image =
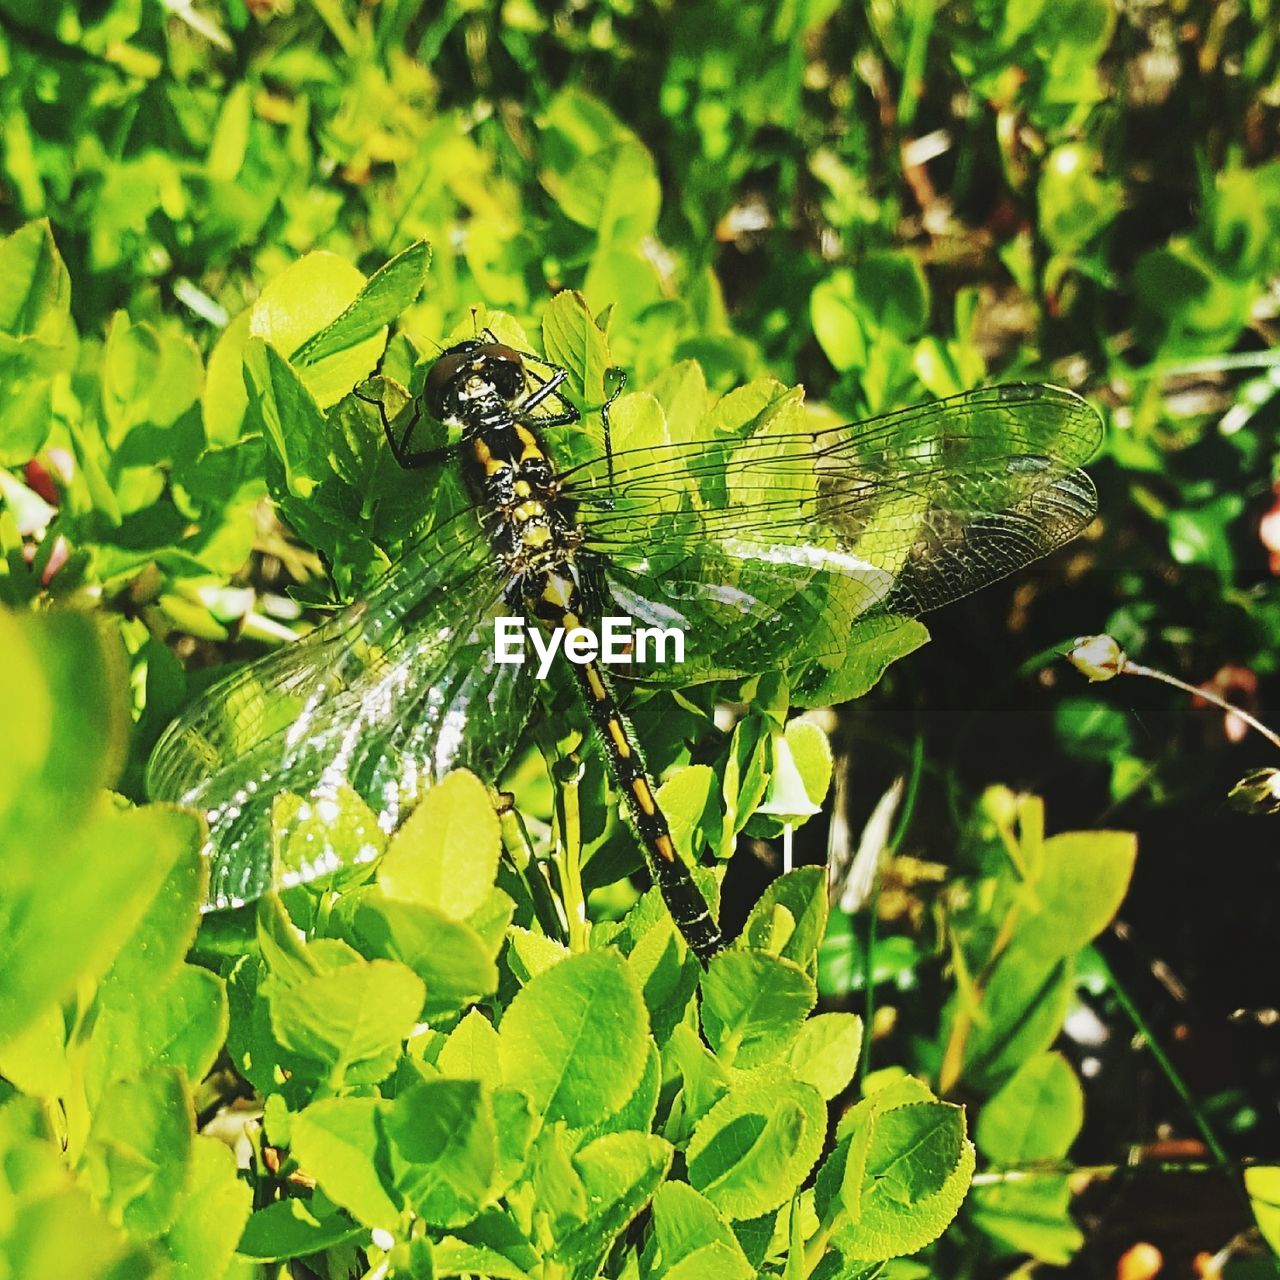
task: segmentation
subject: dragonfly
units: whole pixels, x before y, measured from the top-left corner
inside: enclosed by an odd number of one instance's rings
[[[212,687],[166,730],[148,763],[148,794],[203,810],[209,824],[210,910],[245,905],[263,894],[372,860],[430,786],[460,766],[494,781],[509,762],[536,701],[534,665],[498,660],[498,621],[515,616],[550,635],[614,616],[685,635],[683,662],[661,662],[655,654],[622,669],[595,659],[568,663],[625,812],[675,926],[704,963],[724,945],[717,923],[672,837],[652,772],[625,712],[615,674],[656,685],[687,685],[785,670],[800,682],[832,673],[895,619],[916,617],[1022,568],[1073,538],[1095,516],[1096,491],[1080,467],[1101,443],[1099,414],[1076,393],[1046,385],[1015,384],[978,389],[855,424],[815,428],[794,394],[782,391],[707,437],[600,450],[581,428],[582,415],[564,391],[569,372],[485,332],[441,351],[419,392],[393,420],[374,397],[388,448],[401,468],[460,470],[466,500],[412,544],[364,596],[296,642],[257,660]],[[303,850],[280,865],[281,828],[304,831]],[[366,829],[329,834],[355,797]],[[425,448],[425,419],[452,429],[452,440]]]

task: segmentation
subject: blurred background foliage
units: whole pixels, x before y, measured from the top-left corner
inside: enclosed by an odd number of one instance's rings
[[[1090,689],[1053,657],[1077,633],[1111,631],[1136,658],[1274,717],[1280,693],[1280,465],[1275,338],[1280,301],[1280,18],[1270,0],[989,3],[675,0],[278,2],[0,3],[0,217],[7,232],[44,217],[67,270],[38,226],[5,242],[0,278],[28,282],[0,315],[0,598],[10,605],[91,597],[118,618],[129,645],[139,719],[123,787],[136,793],[144,754],[184,691],[170,633],[199,659],[257,653],[289,624],[284,590],[316,574],[317,561],[262,514],[263,468],[243,448],[239,356],[261,286],[311,250],[334,252],[369,274],[419,239],[432,245],[430,283],[400,325],[422,352],[479,304],[509,312],[533,332],[552,293],[574,287],[608,320],[613,355],[642,387],[680,359],[696,358],[717,393],[767,370],[850,420],[994,379],[1044,378],[1087,393],[1109,420],[1098,524],[1051,566],[952,608],[930,624],[935,640],[834,723],[844,827],[856,833],[893,777],[921,761],[920,783],[875,904],[835,923],[824,972],[828,996],[860,1010],[873,974],[876,1060],[942,1071],[943,942],[982,949],[964,894],[1000,891],[988,851],[1018,827],[998,792],[968,817],[982,789],[996,782],[1044,796],[1051,830],[1133,829],[1141,851],[1122,919],[1086,951],[1056,1016],[1073,1083],[1042,1067],[1064,1107],[1083,1075],[1083,1133],[1070,1151],[1079,1164],[1123,1163],[1130,1153],[1236,1159],[1280,1148],[1276,994],[1277,819],[1228,810],[1226,791],[1272,749],[1219,711],[1136,681]],[[1108,1272],[1135,1242],[1154,1241],[1181,1273],[1249,1225],[1229,1177],[1100,1178],[1076,1203],[1084,1239],[1004,1240],[978,1210],[954,1235],[946,1272],[1022,1251]],[[740,920],[760,889],[747,854],[729,875],[727,912]],[[1134,1045],[1135,1017],[1176,1068]],[[804,855],[821,861],[826,833],[810,823]],[[962,1076],[975,1099],[1001,1082]]]

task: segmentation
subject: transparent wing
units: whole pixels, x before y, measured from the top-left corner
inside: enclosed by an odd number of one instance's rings
[[[382,834],[395,828],[431,781],[463,764],[490,778],[500,770],[532,705],[523,666],[493,665],[492,616],[507,584],[473,518],[456,518],[421,542],[378,582],[371,594],[295,644],[253,663],[213,687],[164,733],[148,765],[148,794],[204,810],[210,826],[211,906],[226,907],[253,900],[274,884],[298,883],[376,855]]]
[[[1074,393],[1047,386],[1018,385],[983,389],[854,425],[817,431],[762,429],[740,438],[659,446],[614,454],[612,484],[598,462],[567,473],[567,491],[577,503],[584,530],[584,556],[605,597],[600,602],[652,625],[679,626],[687,633],[684,664],[636,668],[645,678],[673,682],[741,675],[847,652],[887,614],[913,616],[951,601],[1033,562],[1076,535],[1094,516],[1097,495],[1079,467],[1098,448],[1102,427],[1096,411]]]

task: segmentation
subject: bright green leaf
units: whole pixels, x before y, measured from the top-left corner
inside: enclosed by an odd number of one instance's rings
[[[547,1121],[563,1120],[571,1125],[585,1127],[603,1115],[618,1109],[634,1091],[642,1076],[647,1055],[648,1022],[638,984],[621,958],[606,951],[571,957],[534,978],[512,1001],[499,1026],[501,1064],[505,1081],[522,1089]]]

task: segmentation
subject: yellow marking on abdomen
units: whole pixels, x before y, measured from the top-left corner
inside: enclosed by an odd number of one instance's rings
[[[632,783],[632,791],[642,811],[648,816],[654,815],[656,811],[656,804],[646,781],[641,777],[636,777]]]
[[[673,862],[676,860],[676,855],[670,836],[664,832],[656,837],[653,843],[657,851],[666,861]]]
[[[605,701],[607,697],[607,692],[599,674],[594,666],[586,666],[585,673],[591,695],[596,701],[601,702]]]
[[[473,442],[474,455],[483,468],[487,476],[493,476],[508,468],[509,463],[493,455],[488,446],[482,438],[478,437]]]
[[[522,503],[512,511],[513,517],[518,521],[526,522],[544,514],[544,508],[541,502],[535,500]]]
[[[524,480],[517,480],[514,484],[513,489],[514,493],[517,498],[526,498],[530,496],[532,492],[532,488],[528,482]]]
[[[549,576],[541,598],[546,602],[563,609],[568,608],[574,592],[574,586],[569,580],[553,574]]]
[[[536,437],[521,424],[515,423],[516,436],[524,447],[520,457],[520,462],[542,459],[546,456],[538,443]]]
[[[521,533],[521,540],[524,545],[531,548],[540,548],[546,545],[551,539],[552,535],[550,530],[546,525],[538,524],[522,528]]]
[[[608,721],[607,729],[620,757],[627,758],[631,755],[631,749],[621,725],[617,719],[613,718]]]

